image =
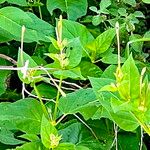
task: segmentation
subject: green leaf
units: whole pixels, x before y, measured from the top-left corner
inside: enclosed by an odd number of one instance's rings
[[[130,149],[135,150],[139,149],[139,144],[140,142],[138,137],[137,134],[131,133],[127,132],[129,133],[125,132],[122,132],[118,134],[118,144],[120,148],[120,149],[125,150],[126,150]],[[142,148],[143,150],[145,149],[143,148]]]
[[[1,103],[0,106],[0,119],[1,125],[5,127],[5,128],[14,129],[18,129],[27,133],[32,134],[37,134],[40,132],[40,128],[41,120],[43,113],[40,103],[36,100],[29,98],[25,98],[27,99],[22,99],[16,102],[12,103]]]
[[[20,41],[21,37],[21,32],[23,24],[26,28],[24,39],[24,42],[32,42],[36,41],[37,42],[40,40],[48,42],[50,40],[45,36],[53,36],[54,28],[46,22],[39,19],[33,14],[29,13],[27,13],[18,8],[9,6],[0,9],[0,21],[1,19],[0,26],[0,30],[3,30],[3,36],[7,38],[7,32],[9,36],[9,39],[14,39],[18,41]],[[13,27],[13,31],[12,29]]]
[[[90,32],[88,31],[86,27],[81,24],[77,22],[67,20],[63,20],[62,23],[63,28],[62,35],[64,40],[64,38],[69,39],[71,39],[79,37],[81,42],[83,45],[84,46],[88,43],[94,39],[94,38]]]
[[[75,145],[71,143],[60,143],[58,147],[53,150],[76,150]]]
[[[86,79],[88,76],[93,77],[100,77],[102,74],[103,73],[101,69],[96,65],[88,61],[81,61],[81,64],[80,62],[79,66],[81,70],[81,73]]]
[[[137,52],[141,53],[142,51],[143,46],[143,42],[138,41],[140,42],[131,43],[131,47]],[[143,38],[139,35],[137,34],[132,34],[129,38],[129,40],[135,40]]]
[[[32,68],[37,67],[37,65],[33,59],[27,54],[23,51],[23,53],[19,47],[18,55],[17,66],[18,67],[24,67],[26,62],[28,66],[25,66],[28,68],[24,68],[24,69],[20,71],[19,69],[18,71],[18,75],[21,81],[28,84],[32,82],[32,79],[31,78],[35,75],[36,71],[37,70],[32,70],[32,72],[31,74],[31,70],[25,70],[29,68],[29,67]],[[24,72],[21,71],[26,71]]]
[[[18,0],[3,0],[6,1],[9,3],[10,3],[23,6],[27,6],[27,4],[26,0],[20,0],[22,1]]]
[[[59,140],[58,134],[56,128],[52,125],[50,121],[46,119],[46,118],[43,114],[41,125],[41,139],[44,146],[49,149],[52,148],[53,148],[57,147],[61,138]],[[55,142],[51,140],[57,140],[54,138],[58,138],[58,143],[54,143],[57,145],[53,145],[53,142]],[[53,138],[50,137],[53,136]]]
[[[106,8],[110,6],[111,4],[111,0],[101,0],[100,5],[100,11],[102,12],[106,10]]]
[[[107,56],[105,56],[100,60],[104,63],[109,64],[118,64],[118,55],[116,54],[111,54]],[[121,63],[125,62],[125,58],[121,57]]]
[[[66,78],[79,79],[84,80],[85,79],[81,74],[80,68],[78,67],[75,68],[67,70],[62,70],[54,71],[53,74],[55,77],[60,78],[60,76],[62,76],[64,80]]]
[[[115,121],[118,126],[124,130],[128,131],[132,131],[136,129],[139,125],[133,114],[128,111],[129,110],[125,111],[120,111],[116,113],[115,114],[113,108],[112,110],[111,102],[112,98],[114,98],[117,96],[109,92],[98,92],[102,87],[106,85],[111,85],[109,84],[114,83],[114,80],[102,78],[91,78],[90,76],[90,81],[92,85],[94,91],[96,95],[99,100],[100,104],[107,110],[110,116],[109,115],[109,119]],[[108,118],[108,115],[107,116]]]
[[[150,4],[150,0],[141,0],[145,3]]]
[[[75,20],[80,17],[86,15],[87,9],[87,0],[79,0],[81,1],[75,0],[60,0],[62,1],[58,0],[47,0],[47,7],[51,15],[52,15],[53,10],[58,9],[59,9],[67,13],[67,16],[69,20]]]
[[[131,54],[130,56],[123,65],[121,69],[123,74],[123,79],[121,83],[120,82],[119,91],[120,95],[121,93],[122,98],[125,98],[127,101],[128,97],[130,99],[135,99],[139,97],[140,91],[140,77],[138,69],[136,66],[132,56]]]
[[[90,122],[86,123],[92,128],[99,139],[100,140],[96,140],[91,133],[83,124],[78,122],[75,120],[71,120],[63,124],[61,124],[61,128],[59,131],[60,134],[62,134],[62,142],[69,142],[75,144],[76,144],[76,150],[80,150],[79,147],[80,147],[86,150],[107,150],[111,147],[113,139],[114,139],[112,135],[109,133],[111,129],[111,125],[110,127],[108,123],[106,126],[105,121],[92,121],[89,123]],[[100,124],[101,126],[98,125]]]
[[[98,54],[103,53],[109,48],[115,35],[115,30],[113,29],[109,29],[107,30],[101,34],[97,37],[95,43],[96,41],[95,45],[96,43],[96,51]]]
[[[18,136],[24,139],[28,140],[32,142],[33,141],[38,141],[39,139],[39,137],[37,135],[33,134],[24,134],[20,136]]]
[[[99,59],[99,55],[107,51],[111,45],[112,43],[113,38],[114,40],[115,34],[115,30],[112,28],[111,28],[107,30],[101,34],[94,40],[91,42],[87,44],[87,48],[91,51],[92,55],[91,58],[93,62],[94,59],[94,62],[96,58],[97,60],[97,56]]]
[[[95,26],[99,25],[103,20],[103,17],[99,15],[95,15],[97,16],[93,16],[92,20],[92,24]]]
[[[73,68],[77,66],[80,62],[82,57],[83,47],[81,43],[79,38],[74,38],[76,39],[72,39],[67,46],[66,54],[69,56],[67,56],[69,63],[67,67],[68,68]]]
[[[65,114],[74,114],[78,112],[82,113],[83,108],[87,108],[83,111],[86,111],[88,115],[89,114],[91,113],[88,108],[90,108],[88,107],[94,103],[95,105],[95,102],[96,98],[94,93],[93,93],[92,89],[82,89],[78,90],[74,92],[67,94],[67,96],[65,97],[61,97],[59,101],[59,106],[58,106],[61,112]]]
[[[36,142],[32,142],[26,143],[21,146],[16,148],[15,150],[47,150],[42,144],[40,141],[34,141]]]
[[[45,21],[38,18],[35,14],[29,12],[25,13],[33,20],[32,23],[28,22],[27,21],[25,25],[27,29],[28,28],[31,29],[35,32],[37,32],[38,40],[39,41],[51,42],[50,41],[50,40],[51,39],[47,38],[51,36],[52,38],[55,34],[54,31],[55,33],[54,27],[50,24],[46,22]],[[26,32],[25,33],[26,35]]]
[[[107,67],[104,71],[101,77],[104,78],[109,78],[115,80],[116,79],[114,73],[116,72],[117,66],[115,65],[111,65]]]
[[[0,142],[5,144],[8,145],[17,145],[25,143],[24,142],[15,138],[13,133],[10,131],[4,128],[1,128],[0,133]]]
[[[57,89],[53,87],[48,84],[44,83],[40,83],[42,84],[37,85],[37,88],[41,96],[42,97],[50,99],[55,98],[57,93]],[[35,91],[34,90],[30,93],[32,93],[36,95]]]
[[[7,85],[6,81],[9,73],[10,73],[10,71],[6,71],[5,69],[5,71],[0,69],[0,95],[1,95],[6,91]],[[0,58],[0,65],[5,66],[3,65],[7,65],[6,61],[5,60]]]
[[[136,6],[136,1],[134,0],[124,0],[122,1],[126,4],[132,5],[130,6],[134,7]]]

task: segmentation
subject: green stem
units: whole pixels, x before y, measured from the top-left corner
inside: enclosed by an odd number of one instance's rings
[[[35,84],[34,85],[34,89],[36,93],[36,94],[38,97],[40,101],[42,109],[44,113],[45,117],[49,119],[49,115],[47,111],[46,107],[43,102],[40,94]]]
[[[42,15],[41,6],[38,6],[40,16],[41,20],[43,18]],[[40,0],[38,0],[39,5],[40,4]]]
[[[60,91],[58,89],[57,93],[55,105],[53,117],[53,120],[56,121],[57,113],[58,106],[60,94]],[[60,78],[59,85],[59,89],[61,89],[62,81],[62,75]]]
[[[126,57],[128,58],[130,54],[130,49],[129,48],[130,44],[137,42],[141,42],[150,41],[150,38],[142,38],[140,39],[132,40],[127,43],[126,50]]]

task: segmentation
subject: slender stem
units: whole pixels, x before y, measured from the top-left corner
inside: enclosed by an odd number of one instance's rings
[[[90,126],[85,123],[80,117],[75,114],[74,115],[80,122],[81,120],[81,124],[82,123],[90,130],[94,137],[98,140],[98,138],[95,133]]]
[[[137,39],[129,41],[127,44],[126,48],[126,52],[127,58],[129,57],[130,49],[129,48],[130,44],[138,42],[141,42],[150,41],[150,38],[140,38],[142,39]]]
[[[34,85],[34,89],[37,95],[39,100],[40,100],[41,106],[45,115],[45,117],[49,118],[49,115],[47,110],[42,100],[42,98],[35,84]]]
[[[118,150],[118,127],[114,122],[114,126],[115,136],[116,148],[116,150]]]
[[[140,150],[142,150],[143,146],[143,128],[141,126],[141,133],[140,146]]]
[[[60,123],[66,116],[68,114],[63,114],[65,115],[62,115],[60,119],[57,121],[56,125]]]
[[[17,61],[16,61],[12,58],[6,55],[2,54],[0,54],[0,58],[2,58],[10,62],[15,65],[17,65]]]
[[[25,83],[22,82],[22,97],[24,100],[25,96]]]
[[[120,69],[121,60],[120,59],[120,44],[119,31],[119,24],[120,23],[116,22],[116,33],[117,39],[118,53],[118,68]]]
[[[58,89],[57,93],[55,105],[53,117],[53,120],[56,121],[57,113],[58,106],[59,102],[60,92]],[[59,85],[59,89],[61,89],[62,81],[62,77],[61,75]]]
[[[44,18],[42,16],[41,6],[38,6],[40,17],[40,19]],[[38,0],[39,5],[40,4],[40,0]]]

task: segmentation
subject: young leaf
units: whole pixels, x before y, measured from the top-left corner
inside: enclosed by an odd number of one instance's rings
[[[132,5],[130,6],[134,7],[136,6],[136,1],[134,0],[124,0],[122,1],[126,4]]]
[[[87,9],[87,0],[79,0],[81,1],[75,0],[60,0],[62,1],[58,0],[47,0],[47,7],[51,15],[53,14],[52,12],[54,11],[52,10],[59,9],[67,13],[67,16],[69,20],[75,20],[80,17],[86,15]]]
[[[125,98],[127,100],[131,99],[135,99],[139,97],[140,91],[140,77],[138,69],[136,66],[132,56],[131,54],[130,56],[123,65],[121,69],[123,74],[123,79],[121,83],[120,84],[119,88],[119,92],[123,97],[121,98]]]
[[[21,49],[19,49],[18,54],[17,67],[25,67],[25,65],[25,64],[28,60],[29,63],[27,67],[26,65],[27,68],[25,68],[21,70],[18,71],[18,75],[21,81],[22,81],[28,84],[31,83],[32,80],[30,80],[30,77],[34,76],[36,72],[34,69],[31,71],[32,70],[28,70],[28,67],[36,67],[37,65],[33,59],[27,54],[23,51],[22,53]],[[27,74],[29,73],[28,72],[33,72],[31,73]]]
[[[86,27],[81,24],[77,22],[66,20],[64,19],[62,22],[63,29],[62,33],[63,39],[65,38],[67,39],[71,39],[79,37],[81,42],[83,45],[84,46],[88,43],[94,39],[94,38],[91,33],[90,33]]]
[[[111,4],[111,0],[101,0],[100,5],[100,11],[103,12],[104,11],[105,13],[106,8],[110,6]]]
[[[54,148],[58,146],[59,144],[60,139],[61,141],[61,136],[58,136],[58,134],[56,128],[52,125],[50,121],[49,122],[43,114],[41,125],[41,139],[44,146],[49,149],[52,148]]]
[[[42,144],[40,141],[36,141],[34,142],[30,142],[26,143],[21,146],[16,148],[15,150],[47,150]]]

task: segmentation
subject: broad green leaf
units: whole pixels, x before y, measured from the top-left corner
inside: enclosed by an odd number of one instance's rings
[[[100,77],[102,74],[102,70],[96,65],[88,61],[81,61],[81,64],[80,62],[79,66],[81,70],[81,73],[86,79],[88,76],[93,77]]]
[[[114,83],[114,80],[102,78],[91,78],[91,77],[89,78],[92,85],[94,91],[101,104],[108,112],[110,116],[109,117],[110,120],[112,120],[117,123],[118,126],[123,129],[127,131],[132,131],[136,129],[139,125],[133,114],[131,113],[127,110],[128,111],[122,111],[115,113],[114,114],[114,110],[112,108],[111,103],[111,99],[116,97],[117,96],[109,92],[98,92],[102,87],[106,85],[111,85],[109,84]]]
[[[61,138],[59,140],[59,138],[56,128],[52,125],[50,121],[46,119],[46,118],[43,114],[41,125],[41,134],[40,132],[42,142],[45,147],[48,148],[48,149],[57,147]],[[56,138],[58,138],[58,141],[56,141]],[[53,139],[54,141],[52,141]],[[55,143],[53,142],[55,141]]]
[[[109,29],[107,30],[101,34],[97,37],[95,42],[96,46],[96,51],[98,54],[103,53],[109,48],[115,35],[115,30],[113,29]]]
[[[7,38],[7,33],[8,34],[10,39],[14,39],[18,41],[20,41],[21,37],[21,32],[23,24],[26,28],[24,40],[24,42],[32,42],[36,41],[37,42],[40,40],[48,42],[50,40],[45,36],[53,36],[53,34],[54,28],[46,22],[39,19],[33,14],[29,13],[27,13],[18,8],[9,6],[0,9],[0,21],[1,19],[0,26],[0,30],[3,30],[3,34],[2,35]]]
[[[101,77],[104,78],[109,78],[115,80],[116,79],[114,73],[116,72],[117,66],[115,65],[111,65],[107,67],[104,71]]]
[[[57,89],[53,87],[48,84],[44,83],[40,83],[42,84],[37,85],[37,88],[41,96],[42,97],[51,99],[56,97],[57,91]],[[30,93],[36,94],[34,90]]]
[[[83,47],[81,43],[79,38],[74,38],[76,39],[72,39],[67,46],[67,48],[66,52],[68,56],[67,56],[69,63],[67,67],[68,68],[73,68],[77,66],[80,62],[82,57]]]
[[[75,144],[76,144],[76,150],[80,150],[79,147],[83,148],[84,146],[85,150],[107,150],[111,147],[113,139],[114,139],[112,135],[108,133],[112,131],[108,131],[111,130],[111,126],[109,126],[109,124],[107,124],[108,126],[106,127],[106,123],[105,125],[104,122],[105,121],[96,121],[98,122],[93,121],[92,120],[90,124],[87,123],[94,131],[97,136],[99,139],[99,141],[95,139],[95,138],[87,128],[81,123],[71,120],[73,121],[69,121],[63,124],[61,124],[61,128],[59,131],[60,134],[62,134],[62,142],[69,142]],[[90,145],[88,144],[89,142],[90,144]],[[100,127],[99,125],[100,123]],[[108,127],[108,130],[107,128]]]
[[[136,6],[136,0],[124,0],[122,1],[126,4],[128,4],[134,7]]]
[[[109,64],[118,64],[118,55],[116,54],[111,54],[107,56],[105,56],[100,60],[104,63]],[[125,62],[125,58],[121,57],[121,63]]]
[[[100,11],[102,12],[106,10],[106,8],[110,6],[111,4],[111,0],[101,0],[100,5]]]
[[[81,1],[75,0],[60,0],[62,1],[58,0],[47,0],[47,7],[51,15],[53,14],[52,12],[54,11],[52,10],[59,9],[67,13],[67,16],[69,20],[75,20],[80,17],[86,15],[87,9],[87,0],[79,0]]]
[[[52,38],[54,35],[54,27],[50,24],[46,22],[45,21],[38,18],[35,14],[28,12],[26,13],[33,21],[32,25],[30,22],[26,22],[25,26],[27,26],[25,27],[31,29],[35,32],[37,32],[38,40],[41,41],[50,42],[49,38],[47,38],[51,36]]]
[[[7,87],[7,80],[6,82],[9,72],[10,74],[10,71],[6,71],[5,69],[5,71],[0,69],[0,95],[2,95],[5,91]],[[1,66],[7,65],[6,61],[5,60],[0,58],[0,66],[3,65]]]
[[[80,68],[78,67],[75,68],[67,70],[62,70],[54,71],[53,74],[55,77],[60,78],[60,76],[62,76],[64,80],[66,78],[79,79],[84,80],[85,79],[81,74]]]
[[[25,143],[24,142],[15,138],[13,133],[10,131],[4,128],[1,128],[0,133],[0,142],[5,144],[8,145],[17,145]]]
[[[63,114],[74,114],[78,112],[83,113],[85,110],[86,112],[86,113],[90,115],[91,111],[90,113],[91,109],[89,112],[89,106],[93,105],[93,102],[95,105],[95,102],[96,98],[94,93],[93,93],[92,89],[82,89],[78,90],[74,92],[67,94],[67,96],[65,97],[61,97],[59,101],[59,106],[58,106],[60,110]],[[84,110],[83,112],[83,108],[85,108]]]
[[[2,0],[2,2],[3,2],[7,1],[8,3],[17,4],[15,5],[27,6],[27,4],[26,0],[20,0],[22,1],[18,0]],[[0,2],[1,4],[1,0]]]
[[[99,15],[95,15],[97,16],[93,16],[92,20],[92,24],[95,26],[99,25],[103,20],[103,17]]]
[[[120,82],[119,91],[121,97],[127,99],[125,100],[130,99],[135,99],[139,97],[140,87],[140,77],[138,69],[136,66],[132,56],[131,54],[130,56],[123,65],[121,69],[123,74],[123,79],[121,83]]]
[[[131,46],[135,51],[141,53],[142,51],[143,46],[143,42],[134,42],[136,43],[132,43]],[[129,38],[129,40],[135,40],[143,38],[139,35],[137,34],[132,34]]]
[[[0,41],[1,43],[5,42],[10,41],[13,39],[13,36],[8,32],[0,28],[0,34],[1,32],[0,37]]]
[[[19,40],[20,40],[21,36],[21,29],[24,24],[25,26],[27,21],[33,24],[32,22],[33,20],[23,11],[22,10],[15,7],[12,7],[8,6],[10,7],[5,7],[0,9],[0,20],[1,20],[0,24],[0,28],[5,31],[6,31],[10,34],[11,34],[14,39]],[[30,29],[26,29],[26,31],[24,41],[37,41],[38,39],[37,33],[34,30]],[[6,36],[7,38],[7,35]]]
[[[88,43],[86,47],[87,47],[92,54],[91,55],[92,62],[94,59],[94,62],[96,58],[97,60],[97,56],[99,59],[99,55],[107,51],[111,45],[112,43],[113,38],[114,40],[115,34],[115,30],[112,28],[111,28],[107,30],[101,34],[94,40],[92,42]]]
[[[59,146],[54,149],[55,150],[76,150],[75,145],[71,143],[60,143]]]
[[[145,3],[150,4],[150,0],[141,0]]]
[[[120,149],[125,150],[129,150],[130,149],[135,150],[139,149],[139,144],[140,142],[138,137],[137,134],[126,132],[120,132],[118,135],[118,144]],[[143,144],[143,148],[141,149],[146,150],[144,147],[145,147]]]
[[[92,35],[85,26],[77,22],[66,20],[64,19],[62,23],[63,25],[63,30],[62,32],[63,38],[71,39],[79,37],[81,42],[83,45],[84,46],[88,43],[94,39],[94,37]]]
[[[40,141],[36,141],[34,142],[30,142],[26,143],[21,146],[16,148],[15,150],[47,150],[42,144]]]
[[[28,140],[32,142],[33,141],[38,141],[39,139],[39,137],[35,134],[24,134],[20,136],[18,136],[24,139]]]
[[[25,98],[27,99],[22,99],[16,102],[12,103],[1,103],[0,106],[0,118],[1,126],[3,126],[6,128],[14,129],[18,129],[24,132],[31,134],[38,134],[40,131],[40,126],[43,113],[40,103],[37,100],[29,98]]]

